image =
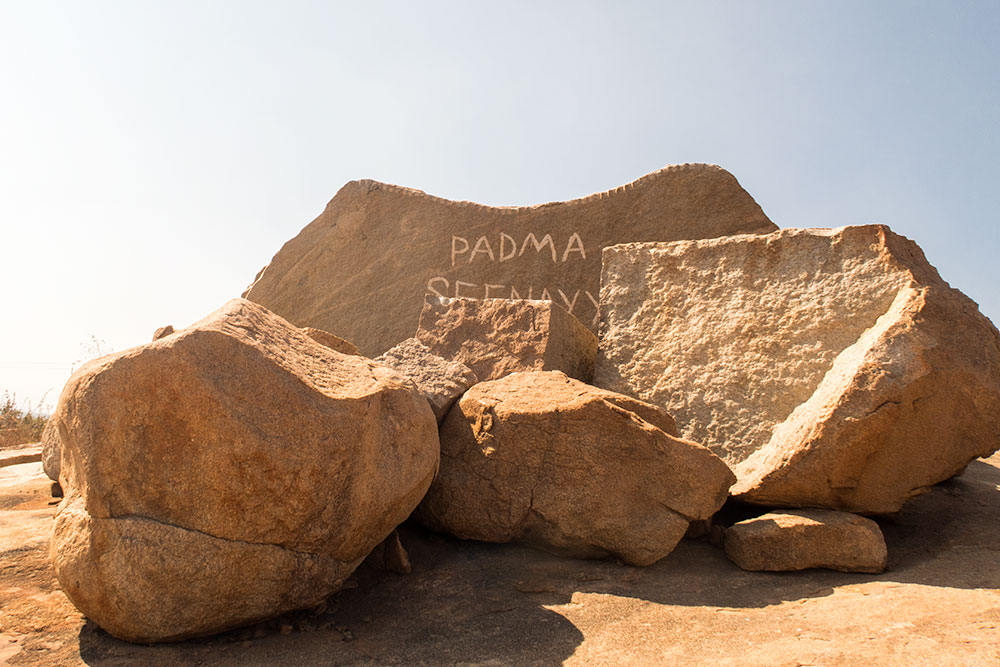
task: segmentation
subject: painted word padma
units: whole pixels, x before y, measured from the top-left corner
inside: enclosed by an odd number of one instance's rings
[[[453,267],[462,262],[470,264],[478,258],[483,261],[502,263],[523,256],[529,249],[542,256],[549,255],[553,263],[563,263],[572,257],[579,256],[580,259],[586,260],[586,252],[580,235],[575,232],[568,237],[565,246],[557,245],[550,234],[543,235],[540,239],[533,233],[528,233],[520,243],[513,236],[501,231],[493,244],[487,235],[479,236],[473,245],[466,237],[453,235],[451,242],[451,266]],[[559,248],[563,248],[560,255]]]

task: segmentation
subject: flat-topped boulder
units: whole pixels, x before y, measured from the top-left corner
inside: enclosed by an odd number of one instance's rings
[[[924,488],[957,474],[974,458],[991,454],[1000,443],[1000,333],[970,299],[944,282],[916,245],[881,225],[832,229],[788,229],[773,233],[661,244],[627,244],[605,249],[601,302],[602,323],[594,384],[657,404],[675,416],[684,438],[704,443],[730,464],[739,479],[732,491],[746,501],[783,507],[823,507],[865,513],[891,513]]]
[[[355,343],[365,356],[376,356],[414,333],[425,293],[448,297],[545,299],[555,301],[596,331],[601,248],[623,242],[708,238],[739,233],[766,233],[777,229],[731,174],[714,165],[684,165],[668,167],[613,190],[570,201],[519,207],[493,207],[438,198],[416,190],[365,180],[349,182],[335,195],[322,214],[282,247],[243,295],[298,325],[332,331]]]
[[[633,565],[649,565],[670,553],[685,533],[691,521],[709,518],[722,506],[734,477],[724,463],[704,447],[675,437],[675,425],[669,415],[654,406],[573,380],[561,372],[522,372],[472,386],[454,406],[441,428],[441,470],[415,516],[427,526],[460,538],[496,542],[519,541],[575,557],[600,557],[613,554]]]
[[[86,363],[65,385],[54,418],[63,439],[61,480],[67,494],[57,513],[52,549],[55,571],[66,595],[86,615],[111,634],[130,641],[155,642],[213,633],[322,602],[418,505],[438,468],[438,428],[430,407],[408,379],[368,359],[333,351],[257,304],[236,299],[200,322],[155,342]]]
[[[433,353],[443,358],[458,361],[471,368],[480,381],[498,379],[513,372],[528,371],[561,371],[574,378],[585,381],[591,380],[597,349],[597,337],[566,310],[550,301],[452,298],[428,296],[421,314],[415,338]]]
[[[887,547],[878,524],[870,519],[849,513],[827,510],[798,510],[771,513],[736,523],[725,531],[725,550],[728,557],[742,569],[754,571],[793,571],[814,568],[822,568],[848,572],[880,573],[885,569],[887,561]]]

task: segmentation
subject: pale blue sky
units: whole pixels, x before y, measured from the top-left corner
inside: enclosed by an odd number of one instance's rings
[[[60,2],[0,0],[0,271],[5,301],[0,322],[0,387],[37,403],[45,392],[50,405],[92,335],[118,349],[146,342],[158,325],[187,325],[240,293],[280,246],[314,217],[346,180],[370,178],[416,187],[437,195],[494,204],[526,204],[572,198],[614,187],[670,163],[711,162],[729,169],[780,227],[884,223],[919,242],[947,281],[969,294],[994,321],[999,321],[1000,101],[1000,2],[751,2],[213,2]]]

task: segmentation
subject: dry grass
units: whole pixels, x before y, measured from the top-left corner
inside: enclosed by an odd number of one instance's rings
[[[23,409],[18,407],[15,395],[4,392],[0,401],[0,449],[2,449],[39,441],[41,437],[42,430],[47,420],[47,417],[34,413],[29,405]]]

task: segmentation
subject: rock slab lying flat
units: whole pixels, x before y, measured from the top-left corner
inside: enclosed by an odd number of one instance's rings
[[[478,381],[474,372],[467,366],[459,362],[446,360],[437,355],[415,338],[410,338],[395,346],[374,360],[391,368],[412,380],[430,405],[439,423],[443,421],[454,402],[470,387]]]
[[[1000,334],[970,299],[947,285],[914,243],[878,225],[833,229],[787,229],[772,234],[664,244],[631,244],[606,249],[601,299],[601,346],[594,383],[660,405],[676,417],[683,437],[704,443],[731,464],[739,479],[732,492],[748,502],[785,507],[822,507],[862,513],[891,513],[924,488],[953,476],[972,460],[997,450],[1000,438]]]
[[[880,528],[874,521],[854,514],[827,510],[799,510],[770,513],[734,524],[725,532],[725,550],[728,557],[742,569],[757,571],[790,571],[814,568],[824,568],[847,572],[881,573],[885,568],[887,560],[887,548]]]
[[[574,378],[584,381],[591,380],[597,349],[597,337],[564,309],[549,301],[525,300],[448,298],[428,296],[420,316],[416,338],[435,354],[447,359],[456,360],[471,368],[480,381],[498,379],[513,372],[526,371],[561,371]]]
[[[54,418],[63,436],[61,483],[67,494],[57,513],[52,549],[54,568],[65,593],[82,612],[114,636],[131,641],[154,642],[208,634],[322,602],[419,503],[434,476],[438,461],[437,425],[429,407],[410,381],[371,360],[330,351],[279,317],[250,302],[237,299],[195,325],[155,342],[96,360],[82,367],[65,386]]]
[[[708,518],[723,504],[734,478],[724,463],[703,446],[676,438],[673,420],[655,406],[584,384],[558,372],[523,372],[473,386],[452,409],[441,428],[442,455],[440,472],[416,515],[427,526],[462,538],[494,542],[520,541],[575,556],[596,557],[614,554],[633,565],[648,565],[668,554],[683,536],[691,520]]]
[[[706,238],[738,233],[766,233],[777,229],[731,174],[713,165],[670,166],[617,189],[576,200],[524,207],[492,207],[429,196],[420,191],[366,180],[347,183],[329,203],[323,213],[280,249],[243,295],[297,324],[332,331],[354,342],[365,356],[376,356],[414,333],[425,294],[454,297],[553,299],[595,330],[602,248],[616,243]]]

